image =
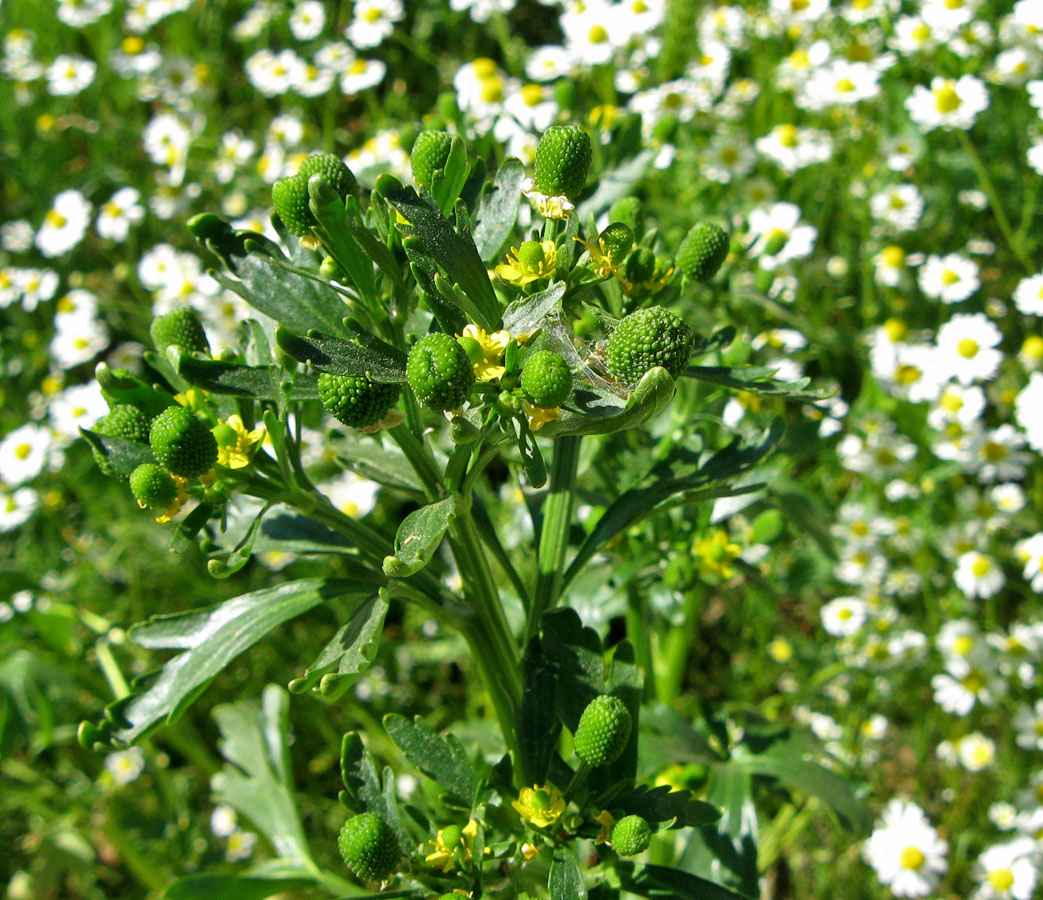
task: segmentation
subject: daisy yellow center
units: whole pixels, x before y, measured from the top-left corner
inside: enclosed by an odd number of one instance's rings
[[[889,206],[893,209],[900,210],[906,207],[906,202],[899,194],[892,194],[889,201]]]
[[[942,396],[940,402],[941,407],[946,411],[950,413],[957,413],[964,407],[964,401],[960,396],[946,391]]]
[[[877,450],[875,456],[877,462],[882,465],[892,465],[897,461],[894,452],[889,448],[884,447]]]
[[[714,61],[714,57],[704,54],[700,58],[700,64],[705,67],[711,65]]]
[[[485,58],[477,58],[473,64],[473,70],[476,77],[480,79],[493,77],[496,73],[496,64],[491,59]]]
[[[503,100],[503,82],[497,77],[484,79],[481,84],[481,88],[480,92],[482,101],[486,103],[493,103]]]
[[[984,446],[982,451],[985,458],[990,461],[995,462],[1001,461],[1007,457],[1008,453],[1007,447],[997,442],[989,441]]]
[[[60,229],[64,227],[67,223],[68,219],[56,210],[52,209],[46,214],[45,219],[46,224],[53,228]]]
[[[129,55],[138,55],[144,50],[145,44],[143,39],[138,36],[127,36],[121,43],[122,50]]]
[[[884,329],[889,339],[893,342],[901,341],[906,335],[908,331],[906,323],[899,319],[891,318],[884,323]]]
[[[923,853],[919,848],[912,846],[908,846],[902,850],[900,857],[900,864],[904,869],[913,870],[918,870],[925,864],[925,857]]]
[[[378,9],[374,7],[369,7],[363,13],[362,18],[367,22],[371,24],[379,20],[382,16],[382,12]]]
[[[638,14],[646,12],[650,9],[643,0],[636,0],[631,5],[631,11]]]
[[[722,162],[729,165],[737,162],[739,155],[738,150],[733,146],[726,146],[721,152],[720,157]]]
[[[904,263],[905,255],[903,250],[896,246],[889,246],[882,251],[881,258],[884,265],[890,268],[896,268],[900,266]]]
[[[838,93],[846,93],[853,92],[856,86],[850,78],[845,77],[838,80],[835,84],[835,88]]]
[[[81,350],[85,349],[88,345],[88,341],[82,337],[78,337],[73,340],[73,345],[76,349]]]
[[[993,757],[992,749],[986,744],[979,744],[974,749],[972,753],[973,761],[978,765],[982,766],[990,762]]]
[[[924,23],[921,23],[912,30],[911,35],[913,39],[919,42],[923,42],[929,39],[931,35],[931,30],[929,26]]]
[[[681,106],[682,100],[681,95],[676,92],[670,91],[663,99],[663,106],[667,109],[677,109]]]
[[[946,8],[951,9],[958,9],[963,8],[964,5],[963,0],[945,0],[945,4]]]
[[[591,27],[588,33],[588,41],[592,44],[598,44],[606,42],[609,36],[606,28],[600,24],[596,24]]]
[[[795,68],[806,68],[810,66],[810,58],[808,52],[803,49],[797,49],[789,57],[790,64]]]
[[[535,106],[541,102],[543,98],[543,90],[541,86],[536,84],[527,84],[521,90],[521,98],[525,105],[531,107]]]
[[[852,609],[848,608],[841,608],[837,613],[837,618],[842,621],[847,621],[851,619],[854,614]]]
[[[868,523],[863,520],[857,520],[851,524],[851,532],[856,535],[862,537],[868,535],[869,529]]]
[[[776,244],[787,241],[789,238],[789,234],[784,230],[776,227],[767,233],[767,242],[770,244]]]
[[[350,75],[361,75],[365,73],[366,69],[366,61],[363,59],[354,59],[347,70]]]
[[[1026,357],[1036,360],[1043,359],[1043,338],[1036,336],[1031,336],[1025,340],[1022,348],[1022,352]],[[1041,293],[1041,299],[1043,299],[1043,293]]]
[[[108,201],[103,208],[104,215],[110,218],[117,218],[123,213],[120,205],[112,201]]]
[[[960,683],[969,693],[976,694],[984,688],[986,684],[986,680],[980,671],[973,669],[962,678]]]
[[[1034,730],[1037,737],[1043,737],[1043,720],[1038,720],[1035,724]]]
[[[947,81],[944,85],[933,90],[934,99],[936,110],[940,113],[951,113],[960,107],[961,100],[952,83]]]
[[[869,8],[872,4],[873,0],[854,0],[852,5],[854,9],[859,10],[865,10]]]
[[[895,375],[895,379],[898,384],[909,385],[916,383],[921,379],[923,374],[922,370],[915,366],[908,364],[902,364],[896,370]]]
[[[996,891],[1008,891],[1014,883],[1014,877],[1011,869],[999,869],[988,873],[987,879],[990,886]]]
[[[970,652],[973,646],[973,639],[967,635],[960,635],[954,639],[952,650],[958,655],[965,656]]]
[[[791,10],[795,12],[799,12],[807,9],[810,4],[810,0],[791,0]]]
[[[974,340],[970,338],[963,338],[958,343],[956,347],[957,353],[964,358],[971,359],[976,355],[979,349],[978,343]]]
[[[797,146],[797,131],[796,126],[789,124],[779,125],[777,130],[779,142],[782,146],[791,148]]]
[[[991,571],[992,565],[990,561],[983,557],[979,557],[971,564],[971,572],[977,577],[982,577]]]
[[[31,452],[31,445],[27,442],[23,442],[15,446],[14,450],[14,454],[16,458],[23,461],[28,458]]]
[[[959,275],[951,269],[945,269],[941,275],[941,280],[943,284],[948,285],[956,284],[960,279]]]

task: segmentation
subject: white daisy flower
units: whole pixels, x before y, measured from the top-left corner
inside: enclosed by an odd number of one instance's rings
[[[288,24],[291,32],[296,39],[302,41],[312,40],[321,34],[326,23],[326,14],[324,4],[316,0],[302,0],[294,8],[290,15]]]
[[[48,429],[31,423],[27,423],[7,434],[0,442],[0,481],[9,486],[17,486],[33,479],[41,472],[47,461],[53,442],[52,435]]]
[[[48,92],[53,96],[70,96],[78,94],[91,84],[94,79],[97,69],[97,64],[91,60],[69,55],[59,55],[47,69],[45,73],[48,85]]]
[[[105,769],[110,774],[117,785],[126,785],[136,780],[144,770],[145,763],[144,754],[140,747],[130,747],[107,755],[105,759]]]
[[[0,485],[0,533],[5,533],[12,530],[27,521],[35,511],[38,505],[39,499],[36,491],[28,487],[22,487],[10,492]]]
[[[1021,390],[1015,400],[1015,417],[1025,433],[1029,446],[1036,451],[1043,452],[1043,372],[1033,372],[1026,387]]]
[[[939,329],[936,340],[939,364],[947,375],[965,385],[981,380],[986,381],[995,377],[1003,357],[1002,351],[994,348],[1001,342],[1002,336],[995,324],[982,313],[955,315]]]
[[[883,885],[888,886],[895,897],[925,897],[931,894],[948,868],[946,857],[948,845],[930,824],[921,809],[912,802],[894,799],[888,805],[869,839],[863,846],[864,857]]]
[[[940,127],[944,129],[967,129],[972,126],[978,114],[988,106],[988,94],[984,82],[971,75],[963,75],[957,80],[946,79],[940,76],[933,78],[929,88],[921,85],[915,86],[912,94],[904,103],[913,121],[925,132]]]
[[[89,225],[93,207],[78,190],[67,190],[60,193],[55,197],[51,208],[46,214],[42,225],[36,234],[34,243],[42,255],[49,258],[57,257],[74,248],[80,243]]]
[[[954,581],[968,599],[991,597],[1003,587],[1006,580],[1002,570],[994,559],[977,551],[969,551],[958,558]]]
[[[1024,314],[1028,315],[1043,316],[1043,272],[1021,280],[1015,289],[1013,297],[1017,309]]]
[[[131,225],[140,224],[144,217],[144,209],[140,204],[140,192],[135,188],[130,186],[119,189],[99,210],[96,226],[100,236],[121,243],[127,239]]]
[[[922,292],[929,297],[950,304],[969,298],[980,286],[978,265],[973,261],[952,252],[944,257],[929,255],[925,263],[920,269],[918,275],[918,283]]]
[[[991,846],[977,859],[976,872],[981,885],[974,896],[976,900],[1031,900],[1038,880],[1038,843],[1031,838],[1023,837],[1007,843]]]
[[[863,601],[853,597],[842,597],[834,600],[822,607],[820,614],[823,627],[828,634],[835,637],[849,637],[858,633],[867,621],[868,615],[868,605]]]
[[[964,736],[957,741],[955,749],[958,761],[964,768],[971,772],[979,772],[991,766],[995,762],[996,746],[994,741],[979,732],[974,732]]]

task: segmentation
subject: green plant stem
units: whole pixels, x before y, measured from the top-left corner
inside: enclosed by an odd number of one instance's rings
[[[683,605],[683,619],[680,625],[672,626],[662,643],[661,665],[654,673],[657,698],[661,703],[672,704],[679,695],[685,672],[689,653],[697,627],[701,596],[699,587],[694,587],[685,594]]]
[[[400,425],[389,430],[389,434],[402,450],[423,485],[428,499],[433,501],[443,497],[445,492],[441,477],[431,456],[408,425]]]
[[[508,750],[517,761],[519,757],[519,747],[515,730],[515,715],[520,703],[522,690],[519,655],[501,606],[496,586],[470,511],[465,509],[459,513],[452,529],[450,542],[474,617],[463,626],[462,633],[467,641],[492,704]],[[520,766],[515,765],[516,778],[520,777]]]
[[[989,174],[966,130],[957,128],[958,136],[975,172],[981,186],[988,199],[1001,231],[1011,250],[1022,264],[1027,272],[1031,273],[1035,271],[1033,264],[1014,232]]]
[[[577,435],[556,439],[550,479],[550,488],[543,506],[543,519],[540,531],[537,564],[537,575],[526,630],[525,645],[537,634],[542,614],[557,603],[561,589],[563,565],[568,544],[581,439]]]
[[[651,644],[651,638],[648,626],[647,611],[645,600],[637,584],[629,582],[627,590],[626,627],[627,638],[634,647],[636,664],[644,674],[644,696],[650,700],[654,692]]]
[[[586,760],[581,760],[580,765],[574,774],[563,794],[566,804],[570,801],[585,781],[592,767]]]

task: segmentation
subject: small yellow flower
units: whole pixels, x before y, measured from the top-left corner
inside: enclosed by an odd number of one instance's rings
[[[163,524],[171,521],[180,511],[190,495],[188,480],[174,474],[174,479],[178,487],[178,494],[173,502],[161,515],[156,517],[155,522]]]
[[[463,829],[456,825],[451,825],[438,831],[435,839],[432,843],[434,850],[425,856],[425,862],[432,867],[440,868],[444,872],[449,872],[454,868],[456,861],[456,853],[460,852],[462,862],[468,862],[472,857],[472,847],[477,834],[478,823],[476,819],[471,818]],[[485,854],[491,853],[491,848],[485,848]]]
[[[741,550],[740,546],[731,541],[724,530],[718,529],[711,536],[698,540],[693,549],[696,558],[700,569],[703,573],[716,575],[723,579],[729,579],[734,573],[733,561],[739,556]]]
[[[520,791],[518,800],[512,803],[513,807],[518,811],[522,818],[541,828],[547,827],[557,821],[565,811],[566,805],[564,797],[556,787],[548,783],[542,786],[536,784],[531,788],[524,788]]]
[[[609,843],[611,830],[616,821],[608,810],[602,810],[600,814],[596,817],[596,821],[601,825],[600,831],[595,839],[595,845]]]
[[[215,431],[215,436],[218,440],[218,465],[232,469],[248,467],[253,448],[265,438],[266,431],[263,426],[248,432],[239,415],[235,413],[225,422],[219,424]]]
[[[596,241],[586,241],[578,237],[573,239],[582,244],[589,254],[595,272],[601,278],[615,277],[619,280],[624,290],[629,293],[633,287],[623,274],[620,265],[614,261],[610,256],[604,239],[600,238]]]
[[[555,269],[555,245],[553,241],[532,242],[523,242],[522,248],[512,247],[507,256],[507,263],[496,266],[495,272],[501,279],[521,287],[534,281],[553,276]]]
[[[195,388],[190,388],[183,394],[179,393],[174,395],[174,398],[177,403],[187,408],[197,412],[206,410],[205,402],[201,392]]]
[[[557,421],[561,416],[561,407],[547,409],[536,407],[525,401],[523,405],[527,415],[530,429],[535,432],[542,428],[546,424],[550,422]]]
[[[483,382],[487,382],[502,377],[506,372],[506,368],[501,361],[505,351],[511,339],[511,335],[505,329],[489,334],[482,328],[474,324],[468,324],[465,328],[462,335],[457,335],[458,338],[468,338],[478,346],[482,357],[476,362],[472,356],[473,369],[476,379]]]

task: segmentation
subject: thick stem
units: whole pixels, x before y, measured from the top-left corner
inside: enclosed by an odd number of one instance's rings
[[[390,429],[388,433],[401,449],[424,486],[425,493],[429,500],[435,500],[443,496],[444,491],[441,477],[431,457],[408,424],[403,424]]]
[[[554,607],[559,598],[562,581],[562,571],[568,544],[581,439],[577,435],[556,439],[550,479],[550,489],[543,505],[543,522],[540,530],[537,564],[537,575],[526,632],[526,644],[536,635],[543,612]]]
[[[519,654],[500,604],[497,588],[470,511],[466,510],[459,514],[452,530],[451,546],[475,617],[464,626],[463,631],[491,701],[508,749],[517,761],[519,750],[515,729],[515,716],[521,700],[522,688]]]
[[[694,586],[684,596],[682,624],[673,626],[665,636],[660,656],[661,665],[655,672],[655,679],[657,699],[661,702],[668,705],[674,702],[679,695],[686,668],[690,650],[698,625],[698,614],[701,596],[699,586]]]

